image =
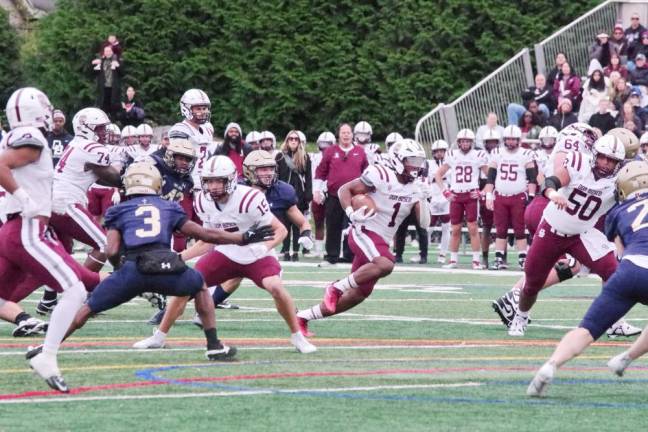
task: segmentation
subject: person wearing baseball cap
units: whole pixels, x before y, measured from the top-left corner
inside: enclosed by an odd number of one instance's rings
[[[610,57],[613,52],[609,42],[609,35],[604,32],[600,32],[596,37],[595,41],[590,47],[589,54],[590,54],[589,58],[592,60],[596,59],[602,67],[607,67],[610,63]]]
[[[47,133],[47,138],[52,154],[53,163],[55,167],[69,143],[74,138],[65,128],[66,116],[61,110],[57,109],[53,111],[53,126],[51,131]]]
[[[640,52],[635,58],[635,68],[630,73],[629,77],[631,82],[633,86],[648,86],[648,65],[646,59],[646,55]]]
[[[578,118],[572,111],[573,107],[572,102],[569,98],[565,97],[559,101],[557,113],[552,116],[549,120],[549,125],[555,127],[559,131],[571,124],[578,122]]]

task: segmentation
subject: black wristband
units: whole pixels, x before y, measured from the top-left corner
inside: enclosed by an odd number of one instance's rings
[[[555,176],[551,176],[546,178],[544,183],[545,189],[547,188],[551,188],[555,190],[561,189],[559,188],[563,186],[562,185],[561,182],[559,178]]]
[[[537,184],[537,179],[538,171],[536,167],[531,167],[533,168],[526,168],[526,174],[528,182],[531,183]]]

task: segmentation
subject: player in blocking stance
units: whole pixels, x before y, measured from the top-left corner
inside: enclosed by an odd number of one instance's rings
[[[288,232],[283,225],[271,212],[263,192],[244,185],[237,185],[237,173],[235,165],[228,157],[219,155],[207,159],[201,175],[202,191],[196,194],[195,205],[197,213],[207,227],[221,229],[231,232],[245,232],[253,228],[257,224],[271,225],[276,236],[267,242],[244,246],[228,245],[219,245],[215,247],[209,243],[199,242],[181,254],[185,261],[201,255],[195,267],[203,276],[207,286],[214,286],[229,280],[243,277],[251,279],[256,285],[268,291],[273,297],[277,310],[287,324],[291,332],[291,342],[301,354],[313,352],[317,349],[306,340],[300,332],[292,298],[283,285],[280,277],[281,269],[279,262],[271,252],[281,242]],[[166,335],[175,321],[182,313],[188,299],[176,297],[170,301],[160,326],[151,337],[134,344],[134,348],[158,348],[164,346]]]
[[[349,236],[349,244],[354,254],[351,274],[327,287],[322,303],[298,313],[301,330],[307,337],[310,333],[308,329],[308,321],[320,319],[346,311],[363,302],[371,293],[377,281],[390,274],[393,269],[395,259],[389,249],[389,242],[404,219],[414,210],[420,226],[429,226],[430,216],[426,197],[421,193],[420,186],[414,182],[422,173],[425,163],[425,152],[419,143],[410,139],[405,139],[394,144],[392,167],[380,165],[370,165],[359,178],[351,181],[342,186],[338,192],[341,204],[353,224]],[[366,206],[353,210],[351,203],[353,196],[367,194],[375,203],[377,210],[366,212]]]
[[[170,248],[172,234],[176,230],[204,241],[219,244],[235,244],[244,245],[255,242],[265,241],[272,238],[272,229],[268,226],[253,228],[242,233],[232,233],[221,230],[206,229],[189,220],[178,203],[160,197],[162,189],[162,176],[152,163],[137,162],[130,165],[124,176],[125,195],[129,198],[124,202],[108,209],[105,219],[108,235],[107,255],[117,270],[96,287],[87,302],[78,312],[66,336],[81,328],[91,316],[122,304],[143,293],[151,290],[165,295],[194,297],[197,311],[201,317],[207,342],[206,357],[210,360],[220,360],[230,358],[236,353],[236,349],[223,345],[217,337],[215,325],[214,304],[200,273],[186,266],[178,254]],[[28,357],[36,354],[40,348],[28,352]]]
[[[578,328],[570,331],[562,339],[549,359],[537,372],[527,389],[527,396],[540,397],[545,395],[548,386],[552,381],[557,369],[573,358],[579,355],[591,344],[605,333],[606,329],[619,320],[637,303],[648,304],[648,224],[646,218],[648,211],[648,163],[644,161],[633,161],[622,167],[616,182],[616,192],[620,203],[607,214],[605,225],[605,233],[608,240],[616,243],[618,253],[622,258],[616,271],[604,285],[602,291],[590,306]],[[634,343],[630,349],[614,357],[608,362],[608,366],[613,373],[622,376],[625,370],[632,361],[648,351],[648,334],[644,331],[641,337]]]

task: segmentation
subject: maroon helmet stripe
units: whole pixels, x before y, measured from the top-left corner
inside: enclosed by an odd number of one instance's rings
[[[21,118],[19,106],[19,100],[21,95],[24,90],[24,88],[23,88],[19,90],[16,96],[15,105],[15,110],[18,123],[19,122],[21,122]]]

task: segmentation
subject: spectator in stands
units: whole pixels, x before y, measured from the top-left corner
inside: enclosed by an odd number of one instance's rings
[[[648,86],[648,66],[645,54],[638,54],[635,59],[635,69],[630,72],[630,80],[633,86]]]
[[[528,111],[533,114],[533,122],[537,125],[543,127],[548,122],[550,115],[545,113],[544,111],[540,109],[540,105],[537,101],[533,100],[528,103]]]
[[[120,120],[123,126],[130,125],[138,125],[144,121],[145,113],[141,102],[137,96],[135,90],[131,85],[126,89],[125,97],[121,102],[121,108],[119,114]]]
[[[623,106],[617,117],[616,122],[616,127],[623,127],[632,131],[638,137],[640,136],[643,129],[643,124],[640,118],[636,115],[632,105],[628,100]]]
[[[297,197],[297,208],[303,213],[307,212],[313,197],[312,190],[312,183],[311,160],[296,130],[291,130],[287,135],[276,157],[278,179],[292,185],[295,190]],[[282,248],[285,260],[297,261],[300,244],[298,242],[300,235],[300,227],[292,223],[288,222],[287,228],[288,234],[284,240]],[[292,255],[291,252],[291,239],[292,241]]]
[[[641,126],[646,129],[648,117],[648,111],[642,107],[642,95],[641,91],[637,88],[633,88],[627,102],[631,104],[633,108],[635,114],[641,121]]]
[[[121,62],[122,52],[122,48],[121,44],[116,35],[112,34],[107,37],[107,39],[101,44],[99,52],[99,56],[101,56],[105,47],[110,46],[113,52]]]
[[[609,42],[609,34],[602,32],[597,35],[596,40],[590,48],[589,52],[589,56],[590,60],[596,60],[604,67],[609,65],[610,61],[610,57],[612,52],[612,48]]]
[[[604,75],[601,66],[596,60],[592,60],[588,74],[588,78],[583,85],[582,100],[578,116],[578,121],[581,122],[588,123],[591,116],[595,113],[599,106],[599,101],[603,98],[608,98],[608,80]]]
[[[614,88],[612,101],[613,101],[615,111],[620,111],[624,103],[626,102],[630,95],[631,89],[627,84],[625,79],[619,78]]]
[[[341,206],[337,194],[339,188],[344,184],[359,177],[368,165],[366,154],[363,148],[353,144],[353,131],[351,125],[344,123],[338,127],[338,144],[329,147],[325,150],[320,163],[317,168],[315,178],[317,184],[314,195],[314,202],[325,204],[326,241],[325,245],[326,253],[325,259],[322,263],[323,266],[334,264],[339,260],[342,232],[348,225],[349,221],[345,210]],[[344,251],[345,261],[351,259],[351,252],[345,243]],[[323,196],[324,190],[329,194],[324,202]]]
[[[572,112],[573,106],[571,101],[568,97],[560,100],[558,107],[557,113],[549,119],[549,125],[557,129],[555,130],[561,131],[565,127],[571,124],[578,122],[577,116]]]
[[[165,130],[165,131],[161,133],[160,143],[160,147],[164,148],[165,149],[167,148],[170,142],[169,139],[169,134],[168,130]]]
[[[606,134],[610,130],[616,127],[615,118],[609,110],[610,105],[610,101],[606,98],[600,98],[598,106],[598,111],[591,116],[589,120],[590,126],[597,128],[603,133],[601,134]]]
[[[562,52],[557,52],[555,59],[555,64],[552,70],[548,73],[546,81],[547,81],[547,85],[551,88],[553,88],[555,81],[562,79],[562,65],[567,62],[566,55]]]
[[[638,42],[641,35],[646,29],[640,22],[640,15],[636,12],[631,15],[631,25],[625,29],[625,37],[629,46],[636,42]]]
[[[621,63],[622,65],[627,61],[629,44],[625,36],[623,26],[619,23],[617,23],[614,28],[612,35],[609,42],[613,53],[620,57]]]
[[[636,58],[641,54],[648,58],[648,31],[643,31],[640,38],[636,43],[632,45],[631,52],[635,67],[636,65]],[[633,70],[629,63],[628,69],[631,71]]]
[[[224,131],[224,135],[223,143],[215,149],[213,156],[216,155],[223,155],[229,157],[235,164],[239,178],[243,176],[242,166],[244,158],[243,145],[242,130],[239,124],[231,121],[226,127]]]
[[[554,81],[553,91],[553,95],[556,100],[560,100],[566,98],[570,100],[573,108],[577,110],[579,103],[581,81],[579,77],[573,73],[570,64],[566,62],[561,66],[562,76],[559,80]]]
[[[480,126],[477,130],[476,135],[476,147],[481,149],[485,147],[483,141],[485,137],[491,136],[490,132],[495,129],[498,133],[500,137],[504,130],[502,126],[498,124],[498,118],[496,113],[490,112],[487,116],[485,124]],[[520,106],[523,110],[525,108]]]
[[[509,125],[518,125],[521,117],[525,111],[529,109],[529,103],[533,101],[537,102],[540,110],[544,113],[547,120],[556,107],[556,101],[552,94],[552,88],[548,86],[545,76],[541,74],[537,74],[535,78],[535,85],[529,87],[522,92],[521,96],[523,101],[523,105],[514,103],[510,103],[507,108],[507,112]]]
[[[97,73],[97,99],[96,104],[113,119],[116,106],[119,103],[121,90],[121,75],[122,71],[120,62],[110,46],[105,46],[103,52],[101,59],[96,59],[91,62],[95,65],[94,69]]]
[[[52,117],[53,123],[52,130],[47,133],[47,138],[49,146],[52,152],[52,159],[55,167],[63,154],[69,143],[74,138],[65,128],[66,117],[62,111],[57,109],[53,111],[53,115]]]
[[[627,79],[629,73],[626,67],[621,62],[621,57],[617,53],[613,53],[610,58],[610,64],[604,68],[604,75],[609,78],[613,72],[617,71],[622,78]]]

